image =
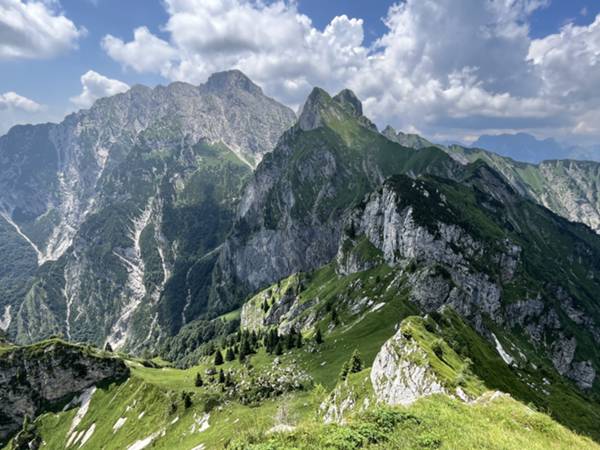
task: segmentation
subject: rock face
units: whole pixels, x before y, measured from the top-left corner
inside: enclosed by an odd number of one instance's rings
[[[25,415],[32,419],[39,414],[66,401],[84,390],[101,382],[120,380],[128,376],[129,370],[121,359],[89,354],[83,349],[58,341],[51,341],[44,344],[38,344],[34,346],[0,350],[0,442],[4,442],[13,434],[21,428]]]
[[[305,331],[310,330],[316,320],[316,314],[313,310],[309,315],[302,315],[318,301],[315,299],[302,301],[298,294],[302,289],[302,280],[301,275],[295,274],[258,293],[244,304],[241,313],[241,328],[252,331],[259,331],[272,326],[276,326],[280,335],[288,335],[293,327],[297,331]]]
[[[437,394],[446,394],[447,392],[428,363],[427,353],[420,348],[416,342],[405,337],[400,329],[395,335],[384,344],[376,357],[371,370],[371,381],[377,400],[392,405],[409,405],[422,397]]]
[[[345,275],[365,270],[382,261],[399,270],[405,286],[409,288],[409,299],[425,313],[441,310],[449,305],[493,344],[506,364],[514,364],[521,354],[517,348],[503,348],[485,323],[489,319],[502,328],[523,330],[537,348],[544,353],[560,374],[571,379],[582,389],[590,389],[594,384],[599,361],[594,350],[587,343],[596,341],[598,333],[596,312],[590,297],[568,288],[572,285],[583,285],[595,279],[598,269],[594,257],[600,249],[600,241],[591,231],[559,219],[550,212],[524,200],[487,167],[479,165],[459,184],[447,183],[428,177],[414,179],[404,176],[395,176],[386,181],[381,188],[365,197],[364,201],[347,216],[337,256],[338,272]],[[554,261],[578,261],[588,260],[580,268],[582,276],[557,266],[553,271],[546,271]],[[468,207],[460,206],[474,188],[477,195]],[[568,330],[577,327],[586,337],[576,337]],[[573,240],[568,244],[558,236],[568,236]],[[549,235],[558,237],[551,241],[546,240]],[[530,279],[536,279],[537,286],[531,285]],[[493,229],[505,231],[486,234]],[[362,254],[359,259],[347,255]]]
[[[352,235],[365,237],[375,249],[381,252],[383,261],[389,265],[407,268],[412,264],[416,268],[407,274],[411,287],[411,300],[419,305],[424,312],[436,311],[445,305],[450,305],[463,316],[472,319],[476,324],[481,322],[483,313],[501,322],[501,287],[489,275],[471,270],[473,261],[484,257],[487,251],[484,245],[451,220],[451,208],[444,196],[421,180],[414,180],[407,177],[395,177],[385,183],[381,189],[369,195],[360,207],[348,217],[345,229],[352,230]],[[519,248],[508,241],[502,244],[506,251],[494,256],[497,261],[503,260],[506,282],[511,280],[518,262]],[[342,239],[337,261],[345,260],[344,254],[354,245],[346,241],[353,241],[346,233]],[[367,268],[342,266],[341,270],[346,273]],[[428,208],[432,209],[431,222],[424,220],[423,213]],[[417,210],[410,200],[419,198],[420,205]]]
[[[589,161],[561,160],[544,161],[538,164],[523,163],[479,149],[467,149],[457,146],[452,146],[445,150],[456,159],[465,163],[480,160],[484,161],[503,175],[506,179],[519,193],[532,199],[559,215],[572,221],[583,223],[600,233],[600,197],[598,193],[600,186],[600,163]]]
[[[189,278],[208,271],[207,266],[214,263],[209,254],[223,242],[232,222],[243,181],[295,119],[295,113],[271,99],[238,70],[215,74],[202,86],[177,83],[152,89],[137,85],[127,92],[97,101],[91,108],[68,116],[62,123],[13,128],[0,142],[0,224],[13,232],[0,234],[0,250],[25,243],[30,247],[26,259],[38,258],[17,281],[0,272],[20,292],[0,300],[3,324],[10,323],[9,333],[20,342],[29,342],[60,332],[73,339],[137,348],[157,339],[163,332],[171,333],[200,313],[207,301],[195,301],[205,295],[191,289]],[[205,259],[199,263],[192,255]]]
[[[558,214],[572,221],[584,223],[600,233],[600,202],[598,194],[600,175],[600,163],[584,161],[576,161],[564,160],[562,161],[545,161],[538,166],[541,179],[545,181],[543,190],[535,191],[531,193],[539,202]]]

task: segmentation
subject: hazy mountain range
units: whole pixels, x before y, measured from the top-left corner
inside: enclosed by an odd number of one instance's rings
[[[547,160],[568,159],[600,161],[600,146],[563,145],[551,138],[541,140],[532,135],[525,133],[518,133],[516,134],[482,135],[476,141],[472,143],[471,147],[485,149],[513,159],[519,161],[537,163]]]

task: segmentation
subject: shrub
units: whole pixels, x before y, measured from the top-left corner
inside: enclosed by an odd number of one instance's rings
[[[439,338],[434,340],[431,347],[433,352],[438,358],[442,358],[444,353],[443,345],[443,341]]]

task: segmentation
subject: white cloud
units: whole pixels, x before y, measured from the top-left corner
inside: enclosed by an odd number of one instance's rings
[[[0,135],[5,133],[9,128],[18,123],[27,123],[43,121],[48,119],[48,110],[46,106],[38,103],[35,101],[11,91],[0,95]]]
[[[28,98],[22,96],[16,93],[11,91],[0,95],[0,110],[4,110],[9,109],[21,111],[31,113],[39,112],[43,109],[42,105]]]
[[[110,34],[103,39],[103,47],[111,57],[125,66],[137,71],[158,73],[172,80],[181,80],[197,83],[204,81],[212,72],[233,68],[240,68],[256,81],[264,85],[268,91],[288,103],[297,103],[302,101],[311,87],[316,84],[333,89],[340,85],[366,61],[367,51],[362,45],[363,37],[362,21],[344,16],[336,17],[324,31],[316,30],[307,16],[299,14],[294,3],[275,2],[267,4],[242,0],[166,0],[165,4],[170,17],[164,28],[170,38],[168,42],[150,33],[147,28],[136,28],[133,41],[126,43]]]
[[[78,29],[74,23],[60,12],[56,0],[37,1],[5,0],[0,0],[0,59],[33,58],[49,58],[76,47],[78,39],[86,33],[84,28]]]
[[[100,98],[110,96],[127,91],[130,87],[126,84],[118,80],[108,78],[94,71],[91,70],[82,75],[80,79],[83,89],[79,95],[70,99],[71,102],[76,106],[82,108],[86,108],[91,106],[96,99]]]
[[[134,30],[134,40],[126,44],[122,40],[110,35],[105,36],[102,41],[102,47],[112,58],[126,66],[133,68],[136,72],[156,72],[166,75],[171,67],[171,60],[176,57],[176,51],[165,41],[155,36],[145,27],[141,27]]]
[[[600,52],[600,17],[586,28],[568,25],[558,33],[539,40],[530,40],[528,21],[531,13],[548,5],[549,0],[405,0],[391,7],[385,21],[388,31],[370,47],[365,46],[362,20],[343,16],[335,17],[324,30],[317,29],[308,17],[299,13],[295,2],[248,0],[164,0],[169,19],[162,29],[166,38],[160,38],[145,28],[135,29],[133,41],[127,42],[109,35],[104,38],[103,46],[109,55],[124,66],[140,72],[159,73],[167,79],[201,83],[214,71],[239,68],[264,87],[267,93],[292,106],[300,104],[314,85],[333,91],[349,86],[364,100],[366,112],[381,125],[389,123],[399,128],[420,130],[428,135],[463,136],[496,129],[518,129],[569,132],[579,129],[589,134],[596,114],[590,114],[590,108],[600,110],[594,99],[600,96],[600,70],[596,70]]]

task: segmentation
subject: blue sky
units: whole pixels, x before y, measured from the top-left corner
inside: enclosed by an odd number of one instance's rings
[[[596,66],[600,44],[600,2],[593,0],[410,0],[404,2],[349,0],[306,0],[260,3],[253,0],[0,0],[0,133],[15,123],[60,120],[65,113],[87,106],[98,96],[117,93],[136,83],[155,85],[181,80],[199,84],[213,71],[236,67],[242,69],[275,98],[297,108],[314,84],[333,91],[349,85],[364,100],[367,113],[381,126],[388,124],[432,137],[467,141],[483,133],[528,131],[538,135],[594,143],[599,136],[600,100],[595,75],[580,79],[581,74],[600,72]],[[16,23],[7,12],[20,14]],[[39,21],[53,25],[40,28]]]

